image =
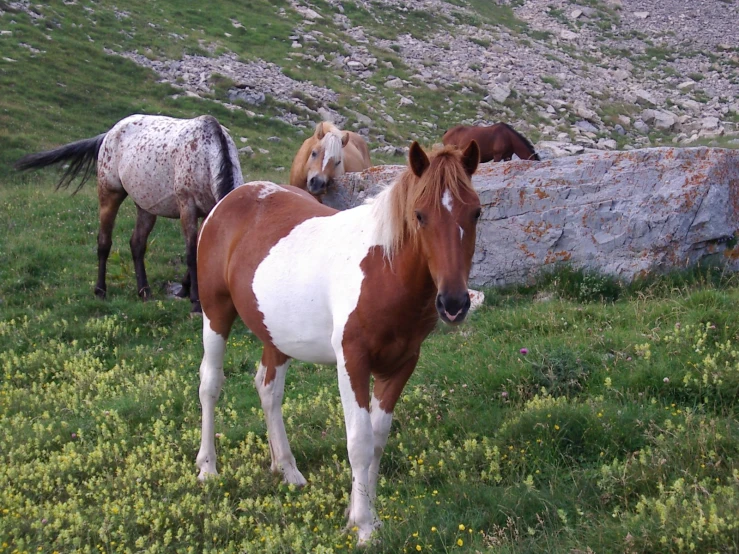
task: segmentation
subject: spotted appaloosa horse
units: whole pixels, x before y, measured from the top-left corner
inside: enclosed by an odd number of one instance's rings
[[[130,243],[137,281],[138,293],[143,300],[151,295],[144,264],[147,240],[158,216],[180,218],[186,242],[187,269],[179,296],[190,297],[193,312],[200,312],[196,266],[198,218],[206,216],[220,199],[243,182],[236,146],[228,133],[214,117],[205,115],[192,119],[178,119],[160,116],[133,115],[120,121],[106,133],[62,146],[53,150],[27,155],[16,162],[15,167],[20,170],[40,168],[62,162],[70,162],[57,186],[66,188],[82,172],[82,179],[74,192],[78,191],[90,177],[97,162],[97,182],[100,224],[98,239],[98,278],[94,293],[102,299],[106,296],[106,266],[112,243],[112,233],[119,206],[129,194],[137,207],[136,225]]]
[[[491,126],[469,126],[461,125],[451,128],[442,136],[443,145],[454,145],[460,148],[466,147],[472,139],[478,142],[480,150],[480,163],[492,161],[509,161],[515,153],[520,159],[540,161],[539,157],[530,141],[506,123],[497,123]]]
[[[359,172],[371,166],[369,150],[366,141],[359,134],[349,131],[342,131],[332,124],[324,121],[317,124],[313,135],[304,141],[295,157],[291,168],[289,184],[307,190],[318,199],[326,192],[328,187],[334,178],[342,175],[346,172]]]
[[[217,473],[214,437],[214,409],[224,381],[223,365],[225,345],[237,314],[263,343],[263,351],[255,382],[266,418],[273,472],[280,472],[287,483],[306,485],[288,443],[281,410],[286,373],[291,357],[315,363],[336,363],[347,434],[347,448],[352,471],[352,491],[348,512],[349,526],[357,525],[360,543],[366,542],[379,523],[374,508],[380,458],[389,434],[394,406],[416,365],[422,343],[440,318],[447,323],[460,323],[471,305],[467,286],[481,205],[470,179],[480,160],[477,144],[473,141],[464,152],[449,146],[428,156],[415,141],[409,150],[409,166],[396,182],[369,203],[341,212],[315,202],[301,189],[264,182],[248,183],[231,193],[213,210],[201,228],[198,264],[202,300],[204,356],[200,368],[200,399],[202,407],[202,440],[197,459],[201,479]],[[370,400],[370,376],[375,382]]]

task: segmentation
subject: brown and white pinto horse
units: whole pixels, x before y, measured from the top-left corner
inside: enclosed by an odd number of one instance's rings
[[[206,216],[217,202],[233,189],[243,183],[237,150],[230,136],[214,117],[206,115],[191,119],[177,119],[163,116],[133,115],[120,121],[106,133],[62,146],[52,150],[28,155],[17,161],[15,167],[20,170],[40,168],[63,162],[70,162],[56,188],[65,188],[82,172],[82,178],[75,192],[83,186],[97,165],[97,183],[100,225],[98,236],[98,279],[94,290],[96,297],[105,298],[107,292],[106,279],[106,264],[112,245],[112,233],[117,213],[122,202],[130,195],[137,208],[136,224],[130,242],[139,296],[146,301],[151,295],[144,264],[147,241],[158,216],[180,219],[186,243],[187,270],[178,296],[191,298],[193,312],[200,312],[196,266],[198,218]]]
[[[459,148],[465,148],[473,139],[477,142],[480,149],[480,163],[503,161],[509,161],[515,153],[520,159],[540,161],[539,157],[530,141],[506,123],[497,123],[491,126],[469,126],[461,125],[451,128],[442,136],[443,145],[455,145]]]
[[[287,483],[306,485],[288,443],[281,410],[286,373],[291,357],[315,363],[336,363],[347,434],[347,448],[352,471],[352,490],[348,512],[349,527],[357,525],[360,544],[366,542],[379,523],[374,508],[380,459],[388,437],[394,407],[419,358],[421,344],[440,318],[447,323],[460,323],[471,307],[467,283],[475,246],[476,225],[481,213],[479,197],[470,183],[479,161],[478,145],[473,141],[464,152],[449,146],[428,156],[415,141],[409,151],[409,166],[396,182],[368,203],[340,213],[314,201],[301,189],[264,182],[246,183],[219,203],[201,227],[198,262],[203,318],[204,355],[200,369],[200,399],[202,407],[202,440],[197,459],[201,479],[217,473],[214,437],[214,409],[224,381],[224,351],[231,326],[238,315],[263,343],[263,353],[255,381],[266,419],[273,472],[280,472]],[[374,377],[374,389],[370,392],[370,376]]]
[[[342,175],[346,172],[358,172],[371,167],[370,154],[366,141],[359,134],[349,131],[342,131],[332,124],[324,121],[317,124],[313,135],[304,141],[295,157],[291,168],[289,184],[306,190],[319,199],[324,194],[334,178]]]

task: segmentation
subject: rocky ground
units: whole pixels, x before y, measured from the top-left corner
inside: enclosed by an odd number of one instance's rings
[[[203,45],[213,56],[189,55],[177,60],[158,59],[149,52],[115,52],[151,69],[190,96],[212,94],[216,77],[226,77],[232,84],[223,102],[233,109],[242,108],[255,111],[271,97],[282,104],[278,118],[306,131],[318,116],[350,125],[368,137],[376,151],[393,154],[399,146],[384,137],[392,125],[419,129],[413,136],[434,143],[450,124],[506,121],[536,141],[544,156],[558,156],[593,149],[628,149],[665,143],[688,145],[716,140],[731,147],[739,130],[739,3],[729,0],[521,0],[490,2],[464,2],[460,0],[358,0],[354,2],[293,0],[290,8],[275,8],[276,19],[293,9],[302,18],[288,38],[292,50],[285,59],[265,61],[256,53],[224,52],[213,44]],[[341,100],[335,91],[311,82],[311,67],[327,66],[354,89],[350,99]],[[39,13],[28,1],[8,4],[35,16]],[[408,106],[423,107],[423,117],[403,113]],[[235,30],[246,28],[237,13],[232,22]],[[126,11],[117,11],[115,16],[125,20]],[[388,61],[383,54],[392,55],[398,62]]]

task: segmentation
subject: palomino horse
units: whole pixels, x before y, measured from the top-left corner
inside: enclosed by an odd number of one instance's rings
[[[473,140],[477,141],[480,149],[480,163],[488,162],[492,160],[496,162],[503,160],[507,161],[511,160],[514,153],[522,160],[532,160],[541,161],[530,141],[505,123],[498,123],[491,126],[471,126],[459,125],[448,130],[443,136],[442,141],[444,145],[455,145],[460,148],[464,148]]]
[[[448,146],[428,157],[415,141],[409,151],[409,169],[369,203],[341,212],[315,202],[303,190],[259,181],[242,186],[219,203],[204,223],[200,235],[198,270],[201,282],[204,355],[200,369],[200,399],[202,407],[202,440],[197,459],[201,479],[217,473],[214,437],[214,409],[224,381],[223,363],[226,341],[237,314],[263,343],[263,351],[255,382],[265,414],[273,471],[281,473],[286,483],[306,485],[288,443],[281,410],[286,373],[291,357],[315,363],[336,363],[346,428],[348,455],[352,470],[352,489],[348,513],[349,527],[357,525],[360,544],[366,542],[379,523],[374,508],[380,458],[388,437],[394,407],[418,360],[421,344],[440,318],[447,323],[460,323],[470,308],[467,282],[475,247],[476,225],[482,210],[470,178],[478,166],[479,149],[473,141],[464,152]],[[370,376],[375,377],[370,400]]]
[[[106,266],[112,243],[112,233],[119,206],[129,194],[137,207],[136,225],[130,242],[139,296],[147,300],[151,295],[144,264],[147,239],[158,217],[180,218],[186,242],[187,269],[179,296],[190,297],[193,312],[200,312],[196,266],[198,218],[206,216],[220,199],[243,182],[237,151],[232,139],[215,118],[207,115],[191,119],[178,119],[160,116],[133,115],[120,121],[106,133],[65,145],[49,151],[27,155],[16,162],[15,167],[20,170],[44,167],[61,162],[70,162],[57,186],[66,188],[82,172],[82,179],[75,192],[79,190],[91,175],[97,161],[97,181],[100,225],[98,237],[98,277],[94,292],[100,299],[106,296]]]
[[[313,135],[304,141],[295,158],[291,167],[289,184],[299,188],[305,189],[317,198],[325,193],[333,178],[341,176],[346,172],[358,172],[368,168],[371,164],[369,151],[366,141],[359,134],[349,131],[342,131],[332,124],[324,121],[317,124]]]

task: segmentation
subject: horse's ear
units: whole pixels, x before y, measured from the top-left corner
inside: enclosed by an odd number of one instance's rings
[[[413,172],[417,177],[421,177],[429,166],[430,162],[426,154],[416,140],[410,145],[409,156],[409,164]]]
[[[322,121],[318,123],[317,122],[316,128],[313,136],[319,140],[322,140],[325,134],[323,126],[323,122]]]
[[[480,158],[480,150],[478,144],[475,140],[472,140],[462,154],[462,163],[468,175],[472,176],[478,167]]]
[[[344,132],[342,135],[342,147],[345,147],[348,143],[350,137],[348,132]]]

